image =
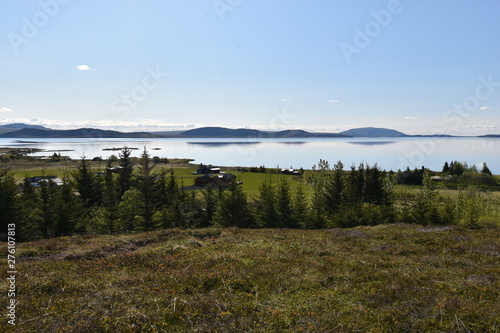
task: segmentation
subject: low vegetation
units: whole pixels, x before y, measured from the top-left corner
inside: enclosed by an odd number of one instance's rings
[[[5,332],[430,332],[495,332],[500,330],[500,268],[498,259],[500,255],[499,229],[468,230],[461,227],[392,224],[372,227],[314,230],[213,228],[188,230],[174,229],[127,235],[72,236],[19,244],[17,326],[3,325]],[[6,294],[5,272],[1,272],[1,293]]]
[[[140,159],[130,159],[130,150],[123,149],[118,158],[99,164],[83,159],[72,166],[52,164],[61,171],[63,182],[58,185],[49,178],[34,185],[27,178],[19,187],[19,174],[27,170],[0,169],[0,220],[4,230],[9,223],[16,224],[17,258],[17,325],[5,329],[16,332],[283,332],[494,332],[500,330],[499,312],[500,200],[497,180],[486,167],[479,171],[455,161],[439,174],[426,169],[386,172],[375,166],[361,164],[346,171],[340,161],[331,167],[326,160],[294,177],[263,169],[233,171],[244,185],[233,182],[226,187],[192,191],[183,188],[194,180],[193,166],[166,169],[153,162],[146,150]],[[7,293],[6,271],[2,271],[0,292]]]
[[[332,166],[323,159],[310,170],[302,170],[294,175],[281,175],[277,169],[253,168],[234,172],[238,181],[216,183],[216,187],[193,191],[194,176],[194,168],[166,169],[153,162],[145,148],[139,159],[131,158],[131,149],[123,148],[117,157],[96,163],[85,159],[73,163],[72,167],[59,170],[63,172],[57,182],[43,172],[35,184],[28,177],[18,186],[20,170],[0,169],[0,212],[2,233],[6,233],[8,224],[17,223],[17,240],[22,241],[90,233],[111,234],[173,228],[225,227],[256,228],[289,228],[312,229],[388,224],[398,222],[428,225],[459,225],[471,229],[498,227],[500,219],[500,199],[497,190],[497,181],[485,164],[481,172],[457,161],[446,165],[442,173],[433,173],[427,169],[387,172],[374,165],[360,164],[347,171],[341,161]],[[437,190],[438,183],[443,191],[452,191],[453,195],[443,195]],[[396,187],[405,186],[409,191]]]

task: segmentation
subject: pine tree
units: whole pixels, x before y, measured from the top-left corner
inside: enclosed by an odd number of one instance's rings
[[[17,186],[12,172],[8,169],[0,169],[0,209],[1,233],[7,233],[9,223],[10,224],[15,224],[15,205],[17,190]]]
[[[150,157],[145,146],[142,154],[141,154],[138,178],[138,189],[142,194],[141,198],[142,216],[144,225],[143,226],[143,230],[148,231],[152,228],[153,217],[154,211],[154,175],[150,174],[153,168],[150,164]]]
[[[112,158],[109,158],[106,165],[104,181],[103,200],[102,208],[105,210],[104,216],[107,232],[114,233],[116,228],[116,224],[119,218],[118,210],[119,200],[119,191],[117,182],[114,178],[112,170],[113,166]]]
[[[306,196],[303,189],[302,184],[300,184],[294,194],[292,201],[292,213],[294,224],[298,227],[305,228],[309,227],[307,222],[309,215],[308,204]]]
[[[445,162],[445,163],[442,170],[443,173],[446,173],[450,171],[450,167],[448,163],[449,162]]]
[[[362,201],[363,197],[364,175],[363,176],[364,168],[356,170],[356,166],[352,165],[351,170],[347,173],[346,177],[345,192],[345,205],[350,207],[359,205]]]
[[[485,162],[484,161],[483,166],[481,172],[481,173],[486,174],[492,176],[492,173]]]
[[[313,183],[312,182],[309,216],[308,220],[307,218],[306,228],[317,229],[326,227],[328,219],[327,214],[325,207],[325,191],[323,183],[318,181]]]
[[[276,192],[274,184],[270,179],[262,181],[259,187],[259,194],[256,203],[255,208],[255,213],[257,221],[258,226],[264,228],[274,228],[278,227],[278,214],[276,210]]]
[[[326,178],[325,191],[325,201],[326,209],[331,218],[336,214],[340,212],[343,201],[344,186],[343,177],[344,172],[343,170],[344,166],[342,162],[338,161],[334,166],[334,170],[330,177]]]
[[[75,232],[81,213],[81,207],[76,196],[75,195],[72,187],[68,181],[66,175],[63,179],[63,184],[56,189],[56,193],[55,204],[57,208],[56,214],[55,233],[56,236],[70,235]]]
[[[417,197],[416,201],[412,208],[412,216],[415,222],[419,224],[425,225],[430,224],[440,224],[440,217],[439,212],[436,201],[437,195],[436,186],[431,178],[431,174],[429,170],[425,169],[423,176],[423,185],[421,190]]]
[[[36,240],[42,237],[41,232],[42,216],[41,205],[41,201],[39,193],[32,184],[28,178],[25,178],[22,185],[20,193],[16,202],[16,228],[18,225],[19,235],[19,240],[28,241]]]
[[[239,188],[234,180],[223,194],[214,218],[214,221],[216,225],[224,227],[234,226],[242,228],[246,228],[250,227],[253,221],[253,217],[249,208],[247,201],[247,197],[240,187]]]
[[[88,160],[83,155],[79,165],[77,165],[77,171],[73,174],[73,178],[76,183],[76,188],[79,194],[79,196],[83,202],[85,207],[88,208],[92,206],[98,202],[97,195],[99,189],[97,188],[96,183],[95,177],[91,171],[91,166]]]
[[[130,231],[139,230],[143,224],[142,217],[142,209],[141,203],[143,200],[141,192],[135,188],[131,188],[130,190],[126,191],[122,198],[122,200],[119,204],[119,212],[120,218],[118,227],[120,231]]]
[[[291,193],[289,184],[286,178],[282,177],[279,182],[277,186],[276,197],[276,207],[277,215],[278,227],[283,228],[295,228],[296,224],[293,219],[293,215],[291,199]]]
[[[134,164],[131,157],[130,157],[132,150],[125,146],[121,151],[119,155],[119,160],[120,158],[119,164],[120,166],[118,180],[119,187],[119,191],[120,199],[124,194],[128,190],[132,187],[133,179],[133,170]]]
[[[56,185],[52,180],[48,180],[44,179],[41,183],[40,189],[41,207],[41,214],[42,218],[41,220],[40,229],[41,233],[44,238],[48,238],[54,236],[55,227],[55,223],[57,219],[57,211],[58,207],[56,205],[56,189],[57,191]]]
[[[215,212],[216,212],[218,203],[217,199],[217,195],[211,187],[207,187],[205,191],[202,192],[203,194],[202,204],[203,208],[203,214],[201,220],[200,227],[208,227],[212,225]]]
[[[384,205],[387,201],[387,195],[384,188],[384,177],[382,172],[376,164],[372,167],[368,166],[366,167],[365,176],[366,177],[365,181],[364,202],[379,205]]]

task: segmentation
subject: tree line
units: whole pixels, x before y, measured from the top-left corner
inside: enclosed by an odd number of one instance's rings
[[[357,226],[399,222],[424,224],[452,224],[461,223],[471,228],[480,227],[486,219],[495,220],[489,212],[498,212],[498,203],[484,197],[485,194],[473,188],[462,192],[455,198],[443,197],[438,194],[429,169],[422,170],[422,187],[417,193],[396,193],[394,189],[398,177],[396,173],[383,171],[376,165],[372,166],[362,163],[345,171],[341,161],[331,167],[327,161],[322,160],[301,178],[309,184],[308,188],[300,184],[295,191],[290,188],[290,178],[282,178],[276,181],[270,178],[262,183],[256,196],[248,197],[242,187],[233,182],[225,189],[208,188],[202,191],[185,190],[181,181],[175,177],[173,170],[154,173],[150,156],[145,148],[137,164],[131,156],[131,150],[125,147],[119,155],[117,168],[109,158],[103,172],[95,173],[87,159],[82,158],[74,172],[64,174],[62,185],[57,185],[50,179],[44,179],[37,188],[27,179],[18,187],[11,171],[3,168],[0,174],[0,216],[3,234],[9,223],[15,223],[20,240],[28,240],[86,233],[113,233],[146,231],[163,228],[199,228],[213,226],[251,228],[300,228],[307,229]]]

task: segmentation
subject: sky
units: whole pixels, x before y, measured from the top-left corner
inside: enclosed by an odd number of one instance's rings
[[[332,0],[293,1],[287,0],[60,0],[18,1],[0,0],[0,124],[23,122],[61,129],[91,127],[128,131],[141,130],[181,130],[204,126],[244,127],[271,130],[294,129],[336,132],[358,127],[386,127],[412,134],[442,134],[479,135],[500,133],[500,2],[496,0],[473,1],[457,0],[380,0],[366,1]]]

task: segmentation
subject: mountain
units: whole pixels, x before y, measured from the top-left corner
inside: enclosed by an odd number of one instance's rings
[[[0,134],[16,131],[20,129],[26,128],[37,129],[43,130],[48,128],[38,125],[32,125],[21,123],[10,123],[12,124],[0,125]]]
[[[369,127],[365,127],[363,128],[357,128],[344,131],[339,134],[355,137],[407,137],[408,135],[398,131],[390,129]]]
[[[233,138],[238,137],[258,137],[262,132],[257,130],[247,129],[232,129],[221,127],[203,127],[186,131],[179,134],[180,136],[191,137],[220,137],[218,138],[231,137]]]
[[[143,132],[137,132],[127,133],[115,131],[87,128],[83,128],[71,130],[61,130],[43,129],[23,128],[23,129],[1,134],[0,137],[15,138],[97,138],[150,138],[161,137],[161,136]]]
[[[40,129],[42,130],[49,129],[45,127],[40,125],[32,125],[21,123],[10,123],[12,124],[0,125],[0,128],[5,129],[21,129],[25,128],[36,129]]]
[[[225,138],[301,138],[324,137],[348,137],[337,133],[313,133],[302,130],[286,130],[277,132],[263,131],[252,129],[232,129],[221,127],[204,127],[183,132],[178,135],[184,137],[202,137]]]
[[[489,135],[483,135],[479,137],[490,138],[500,138],[500,134],[487,134]]]

